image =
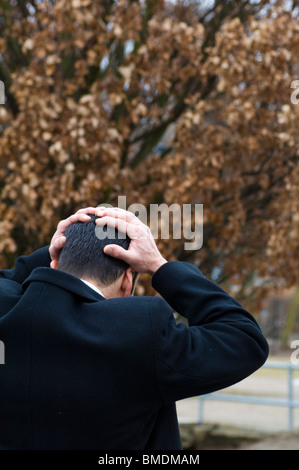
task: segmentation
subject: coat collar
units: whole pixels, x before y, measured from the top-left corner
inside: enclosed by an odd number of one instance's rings
[[[105,300],[106,299],[88,286],[82,281],[78,278],[68,273],[55,269],[44,267],[39,267],[34,269],[27,279],[23,282],[22,286],[24,290],[28,288],[29,284],[33,282],[42,282],[52,284],[60,288],[67,290],[76,295],[82,297],[91,301]]]

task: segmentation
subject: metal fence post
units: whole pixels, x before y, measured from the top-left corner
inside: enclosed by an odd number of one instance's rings
[[[202,425],[203,423],[203,421],[204,417],[203,419],[204,402],[204,398],[201,396],[199,396],[199,425]]]

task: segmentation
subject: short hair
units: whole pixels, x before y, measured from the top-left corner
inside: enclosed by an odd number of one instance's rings
[[[127,250],[129,248],[130,238],[116,229],[105,226],[99,226],[94,222],[98,217],[88,214],[92,218],[86,222],[76,222],[69,226],[65,231],[66,241],[59,257],[58,269],[71,274],[79,278],[88,280],[88,279],[96,281],[101,285],[106,286],[111,284],[117,280],[129,266],[126,262],[106,255],[103,250],[106,245],[112,244],[116,244]]]

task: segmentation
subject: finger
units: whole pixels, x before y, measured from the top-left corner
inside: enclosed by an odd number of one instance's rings
[[[106,245],[103,250],[105,254],[112,257],[117,258],[126,262],[129,264],[130,258],[131,258],[129,252],[123,248],[117,245]]]
[[[90,220],[90,216],[83,212],[79,212],[81,213],[77,213],[73,214],[64,221],[65,222],[69,225],[70,225],[76,222],[81,221],[86,221]]]
[[[85,222],[91,219],[91,217],[86,213],[79,213],[74,215],[77,216],[78,220],[78,221]],[[74,223],[73,221],[72,223]]]
[[[137,224],[132,224],[120,218],[117,218],[109,216],[105,216],[96,220],[96,225],[100,226],[104,226],[106,225],[110,227],[115,228],[119,231],[128,235],[130,239],[137,239],[140,233],[140,228]]]
[[[121,211],[121,209],[117,207],[113,207],[109,208],[104,206],[99,206],[96,211],[96,215],[101,216],[104,214],[107,214],[108,208],[110,211],[110,215],[114,214],[116,217],[118,213],[119,215]]]
[[[112,207],[114,208],[98,208],[96,215],[102,217],[106,215],[107,216],[118,218],[132,223],[142,223],[133,213],[117,207]]]
[[[66,237],[65,236],[61,236],[55,240],[52,246],[52,249],[54,249],[54,251],[61,251],[66,241]]]
[[[101,218],[98,219],[97,218],[95,222],[97,226],[106,226],[106,225],[110,227],[115,228],[121,232],[126,233],[127,235],[130,230],[129,224],[124,220],[118,218],[107,216],[106,215]]]
[[[96,212],[96,216],[98,212],[100,212],[104,211],[108,209],[112,209],[116,211],[120,210],[120,208],[116,207],[107,207],[103,205],[99,205],[98,207],[97,205]]]
[[[57,260],[53,260],[52,262],[51,260],[50,267],[53,269],[57,269],[58,267],[58,262]]]
[[[77,213],[70,216],[66,219],[62,220],[58,223],[57,230],[60,233],[64,233],[67,228],[68,227],[74,223],[81,221],[82,222],[86,222],[91,219],[90,218],[87,214],[83,213]]]
[[[84,213],[87,214],[95,214],[97,209],[98,208],[92,207],[88,207],[86,208],[82,208],[77,211],[76,214]]]
[[[56,239],[51,245],[49,250],[52,261],[57,260],[58,260],[60,251],[61,251],[66,241],[66,237],[64,236],[62,236]]]

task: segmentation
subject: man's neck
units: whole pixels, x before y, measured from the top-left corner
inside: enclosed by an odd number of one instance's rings
[[[101,290],[93,283],[89,281],[82,279],[81,280],[92,289],[94,290],[105,298],[105,296]]]
[[[122,276],[120,276],[116,281],[108,285],[99,285],[95,280],[91,279],[80,279],[96,291],[101,294],[104,298],[109,299],[121,297],[123,296],[122,290],[121,285],[122,287]]]

